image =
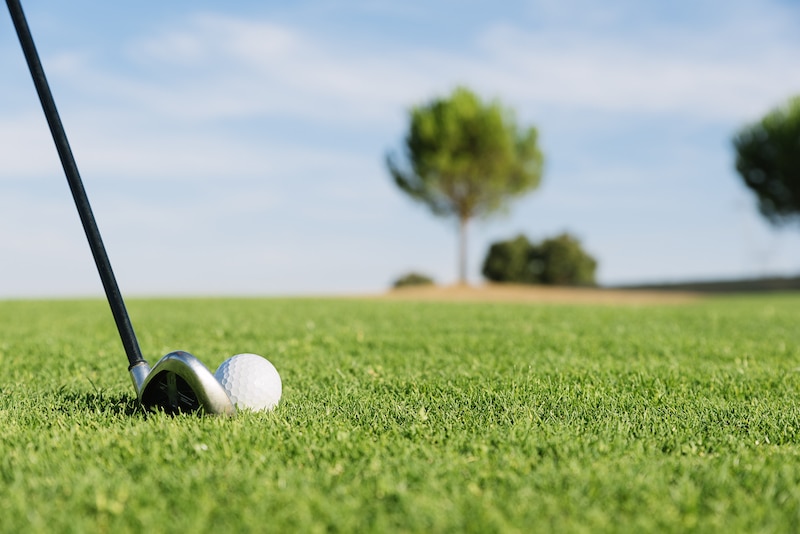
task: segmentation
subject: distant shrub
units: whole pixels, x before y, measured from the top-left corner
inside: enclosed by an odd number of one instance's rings
[[[483,265],[482,273],[487,279],[498,282],[539,283],[540,277],[541,265],[532,258],[533,245],[524,235],[520,235],[515,238],[507,241],[496,242],[491,245]]]
[[[393,287],[397,288],[413,286],[433,285],[435,280],[425,275],[415,272],[411,272],[399,278],[393,283]]]
[[[596,285],[595,274],[597,266],[597,261],[582,249],[579,240],[565,233],[554,238],[548,239],[539,244],[537,258],[533,261],[540,263],[542,267],[541,274],[541,283],[556,285]]]
[[[552,238],[546,239],[540,243],[532,243],[523,234],[507,241],[496,242],[491,245],[484,262],[482,272],[487,279],[492,281],[531,284],[566,285],[595,285],[596,260],[583,250],[578,239],[565,233]]]

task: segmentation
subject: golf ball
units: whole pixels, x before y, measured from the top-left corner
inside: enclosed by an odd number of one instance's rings
[[[282,393],[282,384],[280,376],[273,364],[266,359],[256,354],[245,353],[236,355],[224,361],[215,372],[215,377],[221,384],[237,408],[258,411],[266,411],[271,410],[279,403]]]

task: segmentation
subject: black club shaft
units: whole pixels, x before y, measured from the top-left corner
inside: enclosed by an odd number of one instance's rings
[[[19,0],[6,0],[17,34],[56,147],[64,171],[97,267],[125,351],[131,366],[144,362],[137,340],[98,228],[84,187],[42,66],[32,36]]]

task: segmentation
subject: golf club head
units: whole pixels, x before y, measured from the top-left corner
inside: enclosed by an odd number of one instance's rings
[[[235,407],[222,386],[216,379],[211,371],[192,355],[183,351],[175,351],[161,358],[144,378],[137,390],[140,403],[147,410],[162,410],[169,414],[203,412],[210,415],[234,415],[236,411]],[[137,386],[139,381],[132,368],[131,373]]]

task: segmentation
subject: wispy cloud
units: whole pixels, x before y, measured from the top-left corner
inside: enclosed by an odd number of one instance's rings
[[[158,81],[145,84],[133,83],[130,97],[142,100],[165,114],[193,119],[204,118],[208,119],[273,115],[300,117],[319,122],[329,120],[365,122],[393,114],[392,107],[407,98],[414,85],[427,85],[425,73],[415,74],[413,66],[397,62],[397,58],[384,58],[378,50],[353,51],[337,42],[318,41],[297,28],[272,23],[234,18],[222,15],[204,14],[191,17],[182,28],[140,41],[129,47],[128,55],[138,62],[150,64],[154,61],[159,72]]]
[[[174,76],[190,80],[184,84],[169,83],[172,95],[160,109],[178,112],[184,108],[190,116],[288,113],[320,120],[331,117],[358,121],[390,114],[392,109],[425,97],[434,88],[446,89],[458,82],[480,85],[516,99],[592,109],[633,112],[676,112],[716,117],[737,116],[782,96],[788,88],[800,86],[800,73],[791,67],[800,52],[800,41],[787,32],[786,10],[777,5],[760,6],[757,15],[751,3],[714,4],[718,14],[705,18],[705,24],[687,28],[672,21],[652,21],[645,27],[630,17],[631,5],[584,5],[578,10],[569,4],[571,20],[559,15],[564,12],[544,1],[545,22],[532,29],[514,22],[492,23],[473,37],[480,52],[420,48],[411,43],[377,43],[372,49],[353,49],[346,40],[322,41],[292,26],[207,14],[192,17],[183,28],[147,40],[134,47],[138,54],[171,65]]]
[[[760,111],[767,103],[783,97],[788,89],[800,86],[800,73],[791,66],[800,52],[798,39],[785,36],[786,19],[779,5],[764,6],[754,20],[751,8],[719,8],[719,18],[688,29],[671,21],[651,21],[645,28],[630,19],[631,4],[557,8],[549,2],[536,2],[531,10],[544,12],[544,21],[532,28],[521,23],[489,21],[473,38],[477,52],[420,47],[410,42],[378,42],[371,48],[351,46],[341,35],[332,40],[311,35],[302,28],[275,22],[211,13],[192,15],[175,27],[128,44],[119,60],[136,66],[135,77],[121,69],[102,70],[66,53],[55,65],[96,96],[100,94],[139,113],[143,109],[172,119],[189,121],[280,116],[347,125],[396,120],[398,110],[458,83],[467,83],[522,104],[629,113],[677,113],[713,118],[730,118]]]

